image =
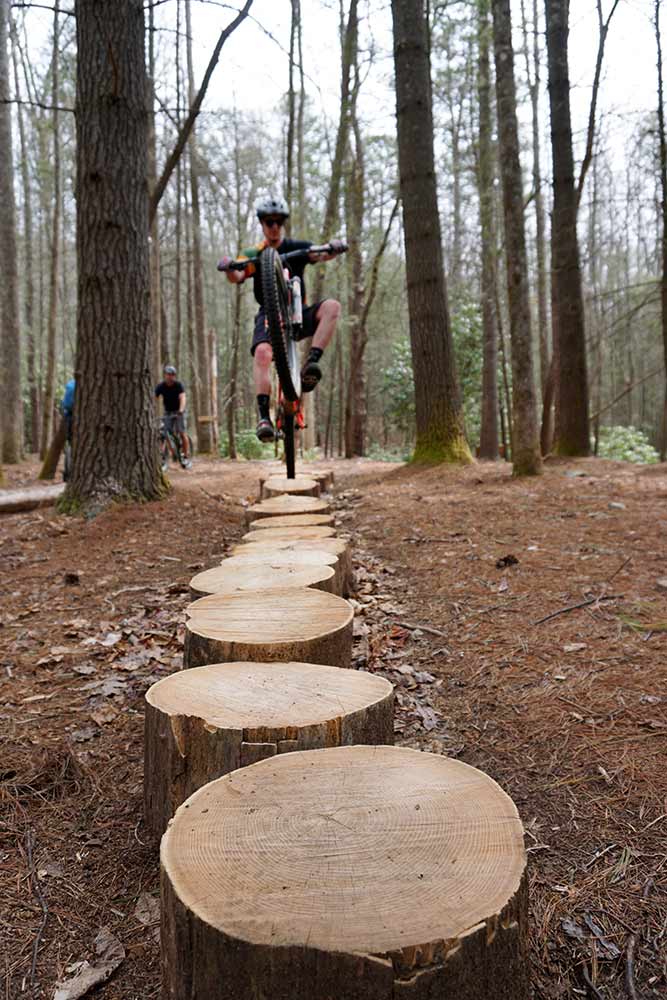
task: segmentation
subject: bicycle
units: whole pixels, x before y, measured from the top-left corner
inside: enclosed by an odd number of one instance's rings
[[[329,254],[336,251],[333,245],[329,243],[280,254],[275,248],[268,246],[261,251],[258,258],[260,268],[264,309],[272,346],[274,363],[278,377],[278,393],[275,424],[277,435],[283,439],[287,478],[294,479],[296,450],[295,432],[305,427],[303,411],[301,407],[301,368],[297,343],[300,338],[303,322],[303,306],[300,280],[298,276],[290,277],[285,263],[291,259],[307,257],[313,254]],[[244,271],[248,264],[247,260],[229,262],[227,267],[232,270]],[[347,246],[343,244],[342,252],[347,251]]]
[[[180,434],[174,430],[174,415],[166,414],[160,418],[159,429],[159,447],[162,472],[166,472],[169,467],[169,461],[180,464],[183,469],[188,468],[193,451],[193,443],[191,437],[187,434],[188,444],[188,456],[184,456]]]

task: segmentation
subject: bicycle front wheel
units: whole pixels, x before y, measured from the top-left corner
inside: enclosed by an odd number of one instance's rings
[[[286,477],[289,479],[295,479],[295,418],[293,414],[287,413],[283,413],[283,420],[284,448],[285,453],[286,469]]]
[[[273,247],[266,247],[261,253],[259,258],[264,309],[269,328],[274,361],[284,396],[289,402],[297,402],[301,391],[300,368],[297,347],[291,335],[291,324],[289,314],[289,300],[288,291],[279,254]]]

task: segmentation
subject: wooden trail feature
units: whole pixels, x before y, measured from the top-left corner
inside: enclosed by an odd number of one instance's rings
[[[258,543],[264,538],[267,543],[271,541],[308,540],[332,538],[336,535],[335,529],[328,525],[296,525],[285,527],[272,527],[263,529],[261,534],[252,529],[242,536],[241,541],[246,542]],[[265,524],[268,519],[264,519],[253,523],[255,525]]]
[[[291,514],[262,517],[251,521],[248,526],[249,530],[270,530],[278,528],[286,528],[291,529],[299,527],[334,527],[334,516],[330,514]]]
[[[333,488],[334,480],[334,473],[332,469],[323,469],[300,466],[298,475],[314,480],[319,484],[321,492],[328,492]],[[284,477],[284,466],[270,467],[269,471],[260,475],[259,480],[259,493],[260,499],[264,498],[264,485],[269,478],[278,477]]]
[[[283,538],[265,537],[275,534],[271,532],[264,532],[257,540],[257,534],[250,532],[241,543],[232,549],[232,555],[242,557],[249,553],[260,555],[268,552],[297,553],[307,553],[314,552],[327,553],[335,558],[335,569],[338,579],[334,592],[348,598],[354,590],[354,576],[350,545],[345,540],[338,538],[305,538],[301,537]]]
[[[341,575],[333,568],[338,558],[324,551],[319,555],[312,553],[281,553],[267,549],[263,555],[234,556],[226,559],[220,565],[199,573],[190,580],[190,592],[193,600],[211,594],[230,594],[242,592],[255,592],[283,588],[287,591],[296,588],[313,587],[340,595],[342,583]]]
[[[296,476],[293,480],[277,476],[273,476],[264,481],[259,497],[268,499],[274,497],[284,495],[319,497],[321,492],[320,485],[316,480],[303,476]]]
[[[327,666],[302,663],[243,663],[212,664],[173,674],[157,682],[146,692],[144,803],[146,822],[153,836],[159,839],[179,805],[205,783],[261,759],[287,752],[345,745],[393,743],[393,686],[387,681],[371,674]]]
[[[246,511],[246,523],[249,524],[259,519],[275,516],[300,515],[306,514],[317,515],[322,515],[330,513],[330,508],[327,501],[313,497],[282,495],[267,499],[249,507]]]
[[[521,822],[513,802],[491,778],[460,761],[405,748],[354,746],[280,755],[236,771],[199,789],[179,808],[161,843],[163,978],[166,996],[175,1000],[198,997],[214,1000],[333,998],[365,1000],[529,1000],[525,952],[527,915],[526,863]]]
[[[64,483],[18,490],[0,490],[0,514],[11,514],[54,505],[58,498],[64,493],[65,487]]]
[[[337,596],[312,588],[297,588],[287,591],[282,589],[230,594],[215,594],[201,599],[188,606],[185,632],[184,665],[190,667],[222,662],[245,661],[292,661],[318,663],[344,667],[351,667],[353,609],[348,602]]]

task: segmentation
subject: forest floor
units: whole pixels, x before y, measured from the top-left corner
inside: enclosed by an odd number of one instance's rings
[[[397,685],[396,741],[459,758],[489,773],[514,798],[525,824],[531,883],[531,961],[535,1000],[584,996],[609,999],[665,997],[667,989],[667,620],[667,466],[639,467],[597,460],[549,463],[541,479],[514,481],[505,463],[431,469],[366,462],[334,461],[339,527],[354,538],[358,572],[354,665],[382,673]],[[151,683],[180,666],[188,579],[200,568],[217,563],[243,533],[243,502],[256,496],[261,463],[197,462],[191,472],[173,474],[174,492],[162,503],[113,509],[87,523],[47,509],[0,517],[0,733],[0,998],[53,998],[55,984],[86,958],[95,964],[95,938],[120,964],[93,996],[102,1000],[146,1000],[159,995],[158,863],[156,845],[147,841],[142,818],[143,694]],[[32,485],[36,467],[28,463],[10,473],[14,485]]]

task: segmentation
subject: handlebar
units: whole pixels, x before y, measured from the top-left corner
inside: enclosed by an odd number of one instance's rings
[[[334,247],[332,243],[322,245],[299,249],[280,255],[280,258],[283,263],[290,259],[300,258],[315,254],[345,253],[349,248],[346,243],[341,243],[338,247]],[[223,266],[224,258],[217,265],[218,270],[224,271],[226,270],[243,271],[252,261],[247,259],[243,260],[233,260]]]

